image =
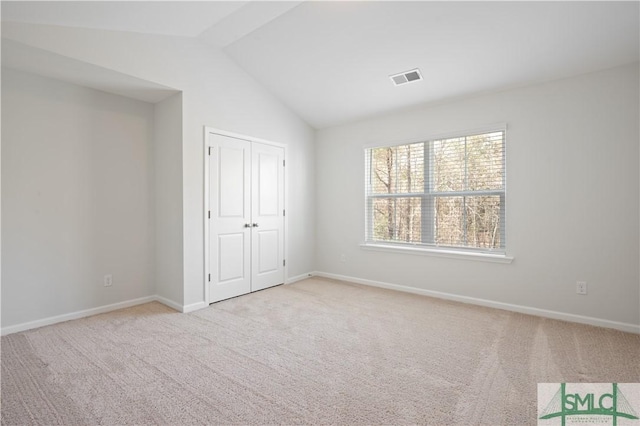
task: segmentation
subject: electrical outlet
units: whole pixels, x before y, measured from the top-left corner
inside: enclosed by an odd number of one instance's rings
[[[587,282],[578,281],[576,285],[576,293],[582,295],[586,295],[587,293]]]
[[[113,282],[113,278],[111,274],[105,274],[103,280],[103,285],[106,287],[112,286]]]

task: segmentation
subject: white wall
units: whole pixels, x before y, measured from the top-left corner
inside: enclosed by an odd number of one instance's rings
[[[154,105],[154,181],[155,189],[154,196],[155,202],[154,215],[155,219],[154,248],[154,279],[156,294],[161,297],[178,305],[183,305],[184,292],[183,287],[183,237],[182,180],[182,151],[181,147],[183,128],[182,94],[178,93]]]
[[[632,324],[640,324],[639,229],[639,72],[637,64],[611,70],[436,106],[411,109],[353,124],[318,131],[316,152],[318,223],[317,262],[318,271],[334,274],[495,301]],[[512,264],[497,264],[465,260],[365,251],[358,246],[364,239],[364,166],[363,145],[419,140],[427,136],[468,129],[504,122],[508,123],[507,140],[507,180],[506,241],[508,255],[516,257]],[[588,296],[575,295],[576,280],[588,281]],[[347,262],[340,262],[341,253],[347,256]]]
[[[204,304],[203,221],[204,215],[203,192],[203,127],[207,126],[277,142],[287,144],[289,188],[288,201],[289,231],[287,239],[289,257],[287,261],[289,278],[314,270],[315,217],[314,130],[305,123],[231,61],[224,53],[191,38],[137,34],[131,33],[3,22],[2,29],[3,37],[34,47],[50,51],[182,91],[183,116],[182,155],[182,200],[173,200],[181,203],[183,210],[183,302],[186,306]]]
[[[24,73],[2,69],[2,274],[2,323],[3,327],[142,297],[153,295],[153,210],[152,147],[154,111],[150,104]],[[113,287],[103,287],[103,274],[113,274]]]

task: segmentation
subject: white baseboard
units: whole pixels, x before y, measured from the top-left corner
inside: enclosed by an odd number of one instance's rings
[[[372,280],[323,272],[312,272],[289,278],[285,284],[290,284],[310,277],[315,276],[389,289],[471,304],[549,318],[620,330],[633,333],[640,334],[640,325],[566,313],[476,298],[429,290]],[[186,313],[205,308],[209,305],[203,301],[187,305],[181,305],[173,301],[160,296],[154,295],[69,313],[0,328],[0,335],[6,335],[67,321],[82,318],[155,301],[159,302],[180,312]]]
[[[161,296],[153,295],[98,307],[50,317],[1,328],[0,335],[6,335],[72,320],[78,319],[109,312],[134,306],[155,301],[159,302],[182,313],[187,313],[209,306],[204,301],[188,305],[182,305],[176,302]]]
[[[179,312],[183,312],[183,306],[180,304],[172,300],[156,295],[155,297],[154,295],[154,300],[159,302],[166,306],[167,306]]]
[[[313,274],[314,273],[311,272],[307,273],[288,278],[285,282],[285,284],[290,284],[309,278],[313,276]]]
[[[98,307],[50,317],[37,320],[14,325],[1,328],[0,334],[4,336],[10,334],[54,324],[71,320],[78,319],[99,314],[130,307],[150,302],[157,300],[156,296],[148,296],[139,298]]]
[[[181,312],[186,313],[192,312],[201,309],[205,308],[209,306],[209,304],[203,301],[202,301],[200,302],[199,302],[183,306]]]
[[[323,272],[315,272],[311,275],[322,277],[355,283],[371,286],[395,290],[422,295],[465,303],[488,307],[548,318],[614,329],[633,333],[640,334],[640,325],[632,324],[591,317],[518,305],[471,297],[458,295],[442,292],[428,290],[395,284]]]

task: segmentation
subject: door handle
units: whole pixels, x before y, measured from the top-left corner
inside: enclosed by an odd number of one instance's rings
[[[251,226],[251,224],[247,223],[245,223],[244,226],[244,228],[250,228]]]
[[[257,227],[260,226],[256,223],[253,223],[252,225],[253,227]]]

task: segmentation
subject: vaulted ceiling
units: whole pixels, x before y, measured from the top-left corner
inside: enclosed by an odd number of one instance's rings
[[[190,37],[224,50],[235,62],[315,128],[323,128],[425,103],[435,103],[604,69],[640,61],[640,6],[638,2],[470,2],[317,1],[273,2],[268,1],[204,2],[9,2],[2,1],[2,20]],[[389,79],[390,75],[415,68],[421,69],[424,80],[396,87]]]

